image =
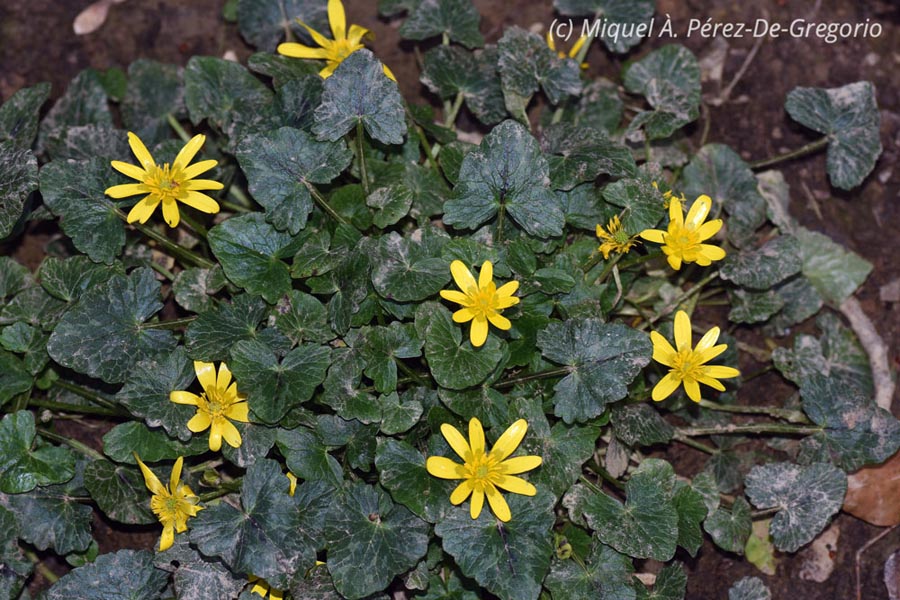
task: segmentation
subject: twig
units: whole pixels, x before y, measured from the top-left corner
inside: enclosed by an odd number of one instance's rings
[[[756,414],[765,415],[775,419],[784,420],[791,423],[804,424],[809,424],[811,423],[804,413],[794,410],[776,407],[763,406],[726,405],[702,399],[698,402],[701,407],[716,411],[743,414]]]
[[[792,151],[779,155],[756,161],[750,163],[750,167],[754,170],[756,170],[782,162],[795,159],[815,152],[827,146],[829,141],[828,135],[821,138]]]
[[[896,385],[891,376],[888,358],[888,349],[872,322],[868,317],[855,297],[849,297],[839,307],[840,311],[848,320],[852,328],[868,356],[872,372],[875,391],[875,401],[878,406],[890,412]]]
[[[894,525],[879,534],[867,542],[856,552],[855,559],[856,596],[856,600],[862,600],[861,585],[861,559],[863,554],[872,546],[895,530],[899,525]]]

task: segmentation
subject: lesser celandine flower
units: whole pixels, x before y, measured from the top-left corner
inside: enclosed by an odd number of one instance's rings
[[[509,521],[511,517],[510,509],[498,488],[514,493],[530,496],[536,495],[536,488],[524,479],[513,476],[533,469],[542,464],[542,458],[538,456],[521,456],[508,459],[522,441],[527,430],[527,421],[521,419],[512,424],[500,437],[490,452],[485,452],[485,439],[482,425],[476,417],[469,421],[469,438],[468,442],[456,428],[446,423],[441,426],[441,432],[452,448],[465,464],[459,464],[445,457],[433,456],[426,460],[426,469],[431,475],[445,479],[463,479],[450,496],[451,503],[458,506],[471,495],[470,515],[472,519],[478,519],[486,496],[492,512],[502,521]]]
[[[607,260],[611,252],[622,254],[628,253],[633,246],[638,243],[634,236],[629,236],[622,226],[619,217],[616,215],[611,218],[605,228],[598,224],[596,227],[596,235],[602,242],[598,250],[603,254],[604,259]]]
[[[725,366],[705,364],[726,350],[727,344],[715,345],[720,333],[719,327],[714,327],[705,334],[693,349],[690,319],[686,312],[678,311],[675,316],[674,325],[675,348],[660,334],[654,331],[650,334],[653,347],[653,359],[669,368],[669,372],[656,384],[652,391],[652,400],[657,401],[664,400],[682,384],[689,398],[697,403],[701,401],[700,383],[721,391],[725,390],[719,379],[736,377],[741,374],[737,369]]]
[[[695,262],[701,266],[708,266],[713,262],[725,258],[725,252],[722,248],[702,242],[714,236],[722,226],[723,222],[720,218],[703,223],[711,209],[712,202],[709,196],[703,194],[694,201],[685,219],[682,210],[682,203],[678,198],[670,197],[669,214],[670,219],[667,231],[648,229],[641,232],[639,236],[648,241],[663,244],[662,251],[667,257],[669,265],[675,270],[679,270],[682,264]]]
[[[546,37],[546,41],[549,48],[556,53],[560,59],[570,58],[575,59],[578,53],[586,42],[588,37],[584,35],[580,36],[567,53],[563,51],[557,51],[555,41],[552,32],[548,30]],[[586,69],[589,63],[583,62],[579,65],[582,69]]]
[[[251,574],[248,578],[249,582],[254,584],[251,589],[251,593],[255,593],[264,598],[268,597],[271,600],[282,600],[284,597],[284,591],[273,587],[268,584],[268,582]]]
[[[458,323],[472,322],[470,333],[471,344],[478,348],[485,343],[488,333],[488,322],[501,330],[510,330],[511,322],[500,314],[502,310],[518,304],[520,298],[512,296],[518,288],[519,284],[515,279],[498,288],[493,280],[493,264],[489,261],[485,261],[481,268],[477,282],[472,274],[462,261],[455,260],[450,265],[451,273],[456,284],[461,291],[449,290],[442,290],[440,294],[442,298],[460,304],[462,308],[453,313],[453,320]]]
[[[159,551],[164,551],[173,545],[175,532],[181,533],[187,530],[187,519],[197,514],[203,507],[198,505],[199,499],[187,485],[180,483],[180,478],[183,462],[183,456],[177,459],[172,469],[168,486],[164,486],[157,477],[141,460],[135,452],[134,456],[143,474],[146,486],[153,494],[150,504],[152,510],[163,526],[163,530],[159,545]]]
[[[200,396],[187,391],[173,391],[170,395],[171,402],[196,406],[198,412],[187,422],[187,428],[196,433],[210,428],[209,448],[213,451],[220,451],[222,438],[231,446],[237,448],[242,444],[241,434],[231,421],[248,422],[248,404],[245,396],[238,392],[236,383],[232,383],[232,375],[225,363],[221,363],[217,375],[214,364],[195,361],[194,366],[197,377],[204,391]]]
[[[315,48],[292,42],[282,43],[277,48],[278,53],[287,56],[296,58],[325,60],[327,64],[318,74],[323,78],[328,78],[340,64],[352,53],[363,48],[362,39],[370,33],[366,28],[353,24],[347,31],[345,11],[341,0],[328,0],[327,11],[333,39],[328,39],[298,19],[298,23],[306,29],[319,47]],[[386,76],[395,81],[396,79],[388,67],[384,66],[384,72]]]
[[[218,213],[219,203],[201,191],[222,189],[223,185],[217,181],[195,178],[216,166],[217,160],[206,160],[190,165],[191,161],[205,142],[205,135],[196,135],[182,148],[171,165],[166,163],[161,166],[157,164],[146,147],[136,134],[128,132],[129,145],[141,166],[118,161],[111,161],[112,167],[127,176],[140,182],[113,186],[106,189],[105,194],[117,199],[140,194],[147,194],[130,211],[127,216],[128,223],[145,223],[161,203],[163,218],[170,227],[176,227],[180,221],[179,202],[205,213]]]

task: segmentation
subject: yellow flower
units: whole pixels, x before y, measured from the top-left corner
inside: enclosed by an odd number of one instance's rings
[[[130,211],[127,216],[128,223],[138,222],[145,223],[161,202],[164,220],[171,227],[176,227],[180,220],[178,201],[205,213],[217,213],[220,207],[215,200],[200,191],[222,189],[224,185],[215,181],[195,178],[216,166],[217,160],[207,160],[188,165],[206,141],[204,135],[196,135],[181,149],[171,166],[167,163],[158,165],[141,140],[134,133],[128,132],[128,138],[131,149],[141,164],[140,166],[118,161],[110,162],[113,168],[127,176],[141,182],[113,186],[106,189],[105,194],[118,199],[140,194],[147,194]]]
[[[569,51],[568,54],[562,51],[557,51],[555,41],[552,32],[548,30],[546,37],[547,44],[551,51],[555,51],[560,59],[570,58],[575,59],[578,53],[587,40],[587,36],[583,35],[578,38],[578,39]],[[584,69],[588,68],[588,62],[582,62],[579,68]]]
[[[663,199],[663,204],[666,209],[668,209],[670,205],[671,201],[674,197],[674,193],[671,189],[662,193]],[[652,185],[659,192],[659,187],[657,182],[653,180]],[[680,200],[682,203],[686,202],[685,195],[682,193]]]
[[[613,216],[609,221],[605,228],[598,224],[596,227],[596,235],[602,242],[598,250],[602,253],[605,260],[608,259],[611,252],[615,252],[619,254],[627,254],[633,246],[638,243],[634,236],[629,236],[622,226],[618,216]]]
[[[284,596],[284,591],[270,586],[266,581],[251,574],[248,578],[249,582],[254,584],[251,590],[251,593],[256,593],[264,598],[268,595],[271,600],[283,600]]]
[[[426,460],[426,469],[431,475],[444,479],[463,479],[451,494],[450,500],[453,505],[461,504],[471,494],[470,515],[472,519],[478,519],[486,496],[491,509],[500,520],[506,522],[511,518],[510,508],[498,488],[514,493],[530,496],[536,495],[536,488],[530,483],[514,475],[526,472],[541,465],[543,459],[538,456],[522,456],[506,459],[516,449],[524,437],[528,426],[524,419],[520,419],[511,425],[500,437],[490,452],[485,453],[485,439],[482,425],[476,417],[469,420],[469,443],[455,427],[446,423],[441,426],[441,432],[457,455],[465,462],[461,465],[445,457],[433,456]]]
[[[454,281],[461,291],[449,290],[442,290],[440,294],[442,298],[464,306],[453,314],[453,320],[458,323],[464,323],[471,320],[470,339],[472,346],[479,347],[485,343],[488,333],[488,322],[501,330],[510,330],[511,322],[500,314],[502,310],[518,304],[520,299],[511,295],[518,289],[519,282],[515,280],[509,282],[498,288],[493,281],[493,267],[491,261],[485,261],[481,268],[477,282],[471,273],[462,261],[455,260],[451,263],[450,268]]]
[[[726,252],[720,247],[701,243],[717,234],[723,223],[720,218],[704,223],[713,203],[708,195],[702,195],[695,200],[685,219],[683,215],[681,201],[671,196],[669,207],[669,215],[670,219],[667,231],[648,229],[641,232],[640,237],[648,241],[663,244],[662,251],[666,254],[669,265],[678,271],[683,263],[695,262],[701,266],[709,266],[711,262],[723,259]]]
[[[327,10],[330,26],[333,36],[331,40],[325,37],[298,19],[298,23],[306,29],[319,47],[315,48],[292,42],[282,43],[277,48],[278,53],[290,57],[308,59],[320,59],[325,60],[327,64],[319,73],[322,78],[328,78],[340,64],[344,60],[352,53],[363,48],[362,39],[370,33],[367,29],[354,24],[350,26],[349,31],[346,30],[346,18],[343,3],[339,0],[328,0]],[[396,79],[388,67],[384,66],[384,72],[386,76],[395,81]]]
[[[695,348],[691,349],[692,335],[690,319],[685,311],[677,311],[674,321],[674,333],[676,348],[672,347],[662,335],[654,331],[650,334],[653,347],[653,359],[670,368],[668,373],[656,384],[652,391],[652,400],[657,401],[664,400],[682,384],[690,400],[697,402],[701,401],[700,382],[722,392],[726,389],[718,380],[740,376],[740,372],[732,367],[704,364],[727,350],[727,344],[715,345],[720,333],[719,327],[713,327],[702,337]]]
[[[293,473],[289,472],[286,475],[289,481],[289,495],[294,497],[298,481],[297,477]]]
[[[164,527],[159,544],[159,551],[164,551],[173,545],[175,532],[181,533],[187,530],[186,522],[189,517],[195,516],[203,507],[198,505],[199,499],[188,486],[180,483],[180,478],[183,462],[183,456],[177,459],[172,469],[168,486],[163,486],[157,477],[141,460],[135,452],[134,456],[143,474],[146,486],[153,495],[150,502],[151,509]]]
[[[225,363],[221,363],[217,378],[214,363],[194,361],[194,369],[204,391],[200,396],[187,391],[174,391],[170,393],[170,400],[175,403],[197,406],[197,413],[187,422],[187,427],[196,434],[210,427],[209,449],[219,452],[223,437],[230,446],[237,448],[242,444],[241,434],[230,420],[248,423],[248,404],[245,396],[237,392],[237,384],[232,382],[232,375]]]

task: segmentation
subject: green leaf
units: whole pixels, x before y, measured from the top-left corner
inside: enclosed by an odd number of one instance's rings
[[[221,289],[224,277],[221,268],[217,266],[212,269],[192,268],[186,268],[177,274],[172,285],[172,289],[176,302],[184,308],[192,312],[203,313],[214,309],[215,305],[212,295]]]
[[[651,592],[642,584],[637,587],[637,600],[683,600],[685,593],[687,582],[687,576],[680,562],[675,562],[664,566],[657,576]]]
[[[367,133],[374,139],[386,144],[401,144],[406,131],[406,122],[402,99],[396,83],[387,78],[380,63],[369,50],[362,49],[354,52],[340,64],[331,76],[326,79],[321,105],[316,109],[313,133],[321,140],[336,141],[355,128],[357,123],[362,123]]]
[[[776,548],[786,552],[793,552],[812,540],[826,527],[832,516],[840,510],[847,487],[846,475],[834,466],[826,463],[817,463],[806,466],[801,466],[788,463],[772,463],[753,467],[745,480],[747,496],[757,509],[779,508],[771,523],[770,532]]]
[[[198,434],[194,436],[186,443],[175,438],[169,437],[162,429],[151,429],[139,421],[129,421],[115,426],[102,437],[104,454],[116,462],[123,463],[136,464],[133,454],[137,453],[144,462],[156,462],[162,460],[173,460],[180,456],[192,456],[202,454],[208,450],[208,443],[205,435]]]
[[[45,81],[31,87],[19,89],[0,106],[0,143],[10,141],[16,149],[26,150],[31,148],[37,134],[40,109],[48,98],[51,90],[51,85]]]
[[[773,328],[778,335],[784,335],[788,333],[791,326],[803,321],[819,312],[824,304],[824,300],[817,290],[805,276],[794,278],[774,288],[784,306],[774,317],[772,321]]]
[[[480,47],[484,45],[484,39],[479,31],[480,16],[476,9],[469,0],[422,0],[416,7],[410,10],[409,16],[398,30],[402,38],[416,40],[423,40],[445,34],[452,40],[470,48]]]
[[[603,413],[607,404],[625,397],[628,391],[627,386],[643,367],[649,363],[652,352],[652,346],[647,336],[622,324],[606,324],[597,319],[570,319],[564,322],[552,322],[542,331],[538,333],[537,344],[545,358],[568,367],[570,372],[554,386],[555,394],[554,398],[555,414],[567,423],[591,419]]]
[[[500,122],[506,115],[500,78],[497,71],[497,52],[495,47],[472,53],[457,46],[440,45],[426,52],[423,58],[423,67],[420,81],[443,99],[449,99],[461,93],[468,108],[479,121],[488,125]]]
[[[554,0],[554,7],[562,14],[568,16],[594,16],[592,24],[585,33],[590,37],[600,37],[610,51],[623,54],[641,42],[647,34],[646,29],[655,11],[655,0]],[[596,31],[603,23],[607,24],[603,32]]]
[[[732,322],[741,323],[757,323],[767,320],[782,309],[785,304],[784,299],[774,290],[768,290],[761,292],[755,292],[738,289],[729,291],[729,298],[732,305],[728,317]]]
[[[700,492],[694,490],[690,485],[679,482],[676,486],[676,491],[673,500],[678,516],[678,533],[677,544],[688,552],[693,558],[697,553],[702,544],[703,540],[700,524],[707,516],[707,509],[703,497]]]
[[[33,414],[28,411],[21,410],[13,413],[6,414],[0,422],[0,491],[10,494],[20,494],[41,486],[68,481],[75,475],[75,458],[68,449],[46,445],[35,445],[35,422]]]
[[[64,94],[56,102],[41,122],[38,143],[39,148],[59,143],[65,139],[69,129],[77,126],[94,125],[112,126],[113,122],[107,99],[107,95],[97,71],[89,68],[82,71],[71,81]]]
[[[330,363],[330,347],[308,344],[296,347],[279,362],[278,358],[268,345],[255,341],[239,341],[231,350],[231,360],[229,364],[242,391],[246,394],[253,415],[265,423],[275,424],[292,409],[309,400],[320,383],[324,381],[326,371]]]
[[[143,328],[144,322],[161,309],[160,285],[149,268],[139,268],[128,276],[116,275],[106,282],[87,291],[63,316],[50,338],[47,348],[51,356],[62,365],[109,383],[124,382],[130,371],[140,360],[171,351],[176,344],[171,331]]]
[[[730,509],[719,507],[710,513],[704,524],[704,529],[710,536],[716,545],[726,551],[735,553],[740,555],[744,553],[744,549],[752,530],[752,524],[750,506],[743,497],[739,495]]]
[[[631,235],[636,235],[645,229],[655,227],[666,213],[662,196],[656,188],[649,181],[642,179],[625,178],[609,184],[604,187],[602,193],[605,200],[610,204],[624,209],[621,213],[621,219],[624,230]],[[607,223],[598,222],[603,226]]]
[[[730,147],[720,144],[709,144],[701,148],[684,170],[684,193],[689,197],[697,197],[704,194],[710,196],[714,202],[713,213],[717,213],[718,207],[723,206],[728,215],[728,239],[739,248],[747,247],[752,240],[753,233],[766,221],[766,204],[758,190],[758,182],[747,164]]]
[[[802,266],[800,244],[794,236],[783,235],[771,239],[759,250],[746,250],[729,254],[721,264],[719,271],[721,277],[742,287],[759,290],[767,290],[776,284],[799,272]]]
[[[417,321],[420,321],[419,313],[428,312],[428,320],[425,332],[425,354],[430,370],[436,381],[442,388],[461,389],[474,386],[484,381],[494,370],[504,355],[504,345],[498,337],[489,335],[484,345],[478,348],[474,348],[468,338],[462,342],[462,333],[460,325],[453,323],[449,311],[437,305],[423,304],[417,312]]]
[[[379,431],[389,435],[393,435],[407,431],[418,423],[424,409],[421,403],[414,397],[416,393],[407,391],[402,398],[395,392],[379,397],[382,411],[382,420]]]
[[[285,458],[289,470],[301,479],[309,481],[323,481],[334,487],[340,486],[343,476],[343,471],[337,460],[328,453],[328,449],[321,439],[311,430],[302,426],[291,430],[277,429],[276,442],[281,453]]]
[[[248,68],[252,71],[272,78],[272,84],[277,91],[276,102],[277,112],[286,113],[287,106],[300,104],[308,109],[297,115],[282,115],[290,121],[299,118],[305,123],[311,117],[311,113],[320,102],[323,81],[318,74],[320,63],[302,60],[291,57],[263,52],[257,52],[249,57],[247,61]],[[294,90],[304,89],[308,94],[304,93],[302,97],[293,96],[289,98],[284,92],[284,87],[290,82],[297,82],[298,86]],[[311,120],[302,128],[308,131]],[[294,123],[286,122],[281,124],[294,126]],[[317,80],[315,84],[311,82]]]
[[[0,576],[0,598],[7,600],[12,600],[19,597],[19,593],[27,577],[31,574],[33,566],[31,561],[27,560],[18,543],[19,527],[12,512],[0,506],[0,530],[7,532],[0,546],[0,561],[4,566],[3,572]]]
[[[372,284],[381,296],[390,300],[402,302],[423,300],[438,293],[450,279],[449,262],[439,257],[440,248],[447,237],[432,237],[436,243],[429,244],[422,240],[421,234],[402,237],[397,232],[392,232],[380,238],[371,275]]]
[[[274,310],[276,328],[296,345],[304,341],[324,343],[332,339],[334,335],[327,323],[327,313],[324,305],[315,297],[296,290],[292,290],[281,299]]]
[[[60,225],[77,249],[88,255],[93,261],[109,264],[120,254],[125,242],[125,224],[117,214],[117,204],[107,197],[104,192],[109,186],[125,180],[116,174],[105,160],[93,159],[88,161],[54,161],[44,166],[40,172],[40,188],[44,202],[53,214],[61,218]]]
[[[343,141],[331,142],[319,142],[303,131],[286,126],[266,133],[247,136],[238,147],[236,155],[243,171],[247,177],[251,194],[266,210],[266,220],[280,230],[286,230],[295,235],[306,226],[308,216],[314,206],[307,183],[325,184],[333,181],[349,164],[353,155]]]
[[[673,500],[676,479],[674,471],[669,463],[658,459],[645,459],[625,485],[626,505],[603,493],[597,493],[581,484],[576,484],[563,499],[563,503],[576,523],[584,522],[592,529],[599,540],[630,556],[665,561],[670,560],[674,555],[679,532],[679,515]]]
[[[145,550],[121,550],[116,552],[99,556],[95,562],[72,570],[55,583],[46,594],[46,600],[119,600],[125,598],[132,600],[153,600],[160,597],[169,577],[162,571],[155,568],[153,564],[153,554]]]
[[[647,446],[670,442],[675,432],[674,427],[661,417],[658,411],[643,402],[642,404],[631,404],[617,405],[613,407],[610,417],[616,437],[629,446]]]
[[[39,329],[24,323],[19,322],[2,329],[0,336],[0,346],[11,352],[22,355],[20,365],[18,360],[11,359],[7,356],[0,358],[0,363],[7,363],[8,370],[0,369],[0,381],[7,381],[0,384],[0,390],[18,388],[25,385],[23,379],[28,381],[27,387],[20,389],[22,393],[32,386],[27,374],[36,375],[41,372],[49,361],[49,356],[46,351],[46,344],[49,336]],[[4,398],[8,392],[0,391],[0,405],[10,398]],[[21,376],[21,366],[27,371],[26,378]]]
[[[421,356],[423,341],[417,337],[414,325],[410,323],[402,324],[394,321],[389,327],[366,327],[360,331],[362,338],[359,342],[351,342],[352,346],[361,348],[362,357],[366,362],[365,374],[373,380],[375,389],[382,393],[388,393],[396,390],[397,380],[397,359],[414,358]]]
[[[388,490],[394,501],[406,507],[416,515],[430,523],[436,523],[444,519],[449,511],[456,510],[449,504],[449,496],[453,486],[446,481],[432,476],[426,471],[425,465],[426,459],[420,452],[405,442],[383,437],[378,437],[375,464],[379,477],[379,482]]]
[[[269,304],[273,304],[292,289],[289,268],[281,259],[292,256],[295,250],[293,238],[287,233],[279,232],[258,213],[252,213],[229,219],[211,229],[208,234],[209,244],[229,280],[250,293],[261,295]]]
[[[836,243],[824,234],[799,227],[796,232],[796,236],[799,241],[803,274],[826,301],[839,305],[856,291],[866,279],[874,267],[871,263]]]
[[[129,65],[127,88],[121,103],[122,122],[125,128],[134,133],[147,145],[163,142],[171,137],[171,128],[168,122],[168,115],[184,114],[183,69],[177,66],[139,58]]]
[[[29,286],[33,285],[31,274],[28,268],[18,262],[10,256],[0,256],[0,299],[12,297]]]
[[[371,394],[361,389],[361,381],[365,362],[358,351],[345,348],[339,348],[332,352],[333,360],[324,384],[324,392],[321,397],[322,402],[329,406],[343,418],[349,420],[356,419],[367,424],[379,421],[382,417],[381,408]]]
[[[757,577],[744,577],[736,582],[729,590],[728,595],[728,600],[771,600],[771,593],[766,585]]]
[[[10,353],[0,350],[0,406],[11,400],[17,396],[30,390],[33,384],[33,376],[30,374],[22,360]]]
[[[699,63],[693,53],[682,45],[670,44],[650,53],[638,61],[630,64],[624,69],[623,80],[626,88],[629,92],[643,95],[655,110],[651,112],[645,111],[638,114],[630,125],[631,130],[643,125],[646,134],[649,139],[660,139],[667,138],[678,129],[698,118],[701,88]]]
[[[111,267],[92,262],[87,256],[76,255],[65,259],[50,256],[44,259],[40,266],[39,275],[41,286],[51,295],[67,302],[71,302],[80,298],[83,293],[96,286],[105,283],[115,275],[125,275],[123,266],[115,261]]]
[[[18,149],[10,141],[0,141],[0,168],[3,174],[0,178],[0,240],[12,234],[23,213],[26,202],[30,194],[38,189],[38,179],[37,160],[29,149]]]
[[[349,485],[336,499],[326,522],[324,534],[328,547],[328,569],[332,576],[335,587],[340,594],[351,600],[385,589],[395,576],[415,566],[427,550],[429,526],[404,507],[393,504],[385,491],[361,483]]]
[[[580,183],[591,182],[603,173],[615,177],[625,177],[637,175],[637,167],[629,149],[609,139],[603,131],[572,123],[556,123],[544,129],[542,144],[542,149],[549,157],[551,184],[556,189],[570,190]]]
[[[793,119],[810,128],[828,136],[827,170],[832,184],[840,189],[849,190],[859,185],[873,169],[882,149],[880,138],[880,118],[873,83],[866,81],[860,81],[837,88],[828,89],[795,87],[787,96],[785,108]]]
[[[160,569],[172,572],[172,581],[177,598],[190,598],[194,600],[219,600],[223,598],[237,598],[248,582],[247,578],[231,572],[220,560],[204,557],[186,540],[187,536],[177,536],[173,545],[167,550],[154,556],[154,564]]]
[[[577,104],[573,110],[573,121],[580,125],[604,131],[610,135],[618,130],[624,109],[624,103],[619,96],[618,85],[602,77],[585,84]]]
[[[510,93],[528,99],[541,88],[552,105],[556,105],[569,96],[581,93],[580,67],[575,61],[568,59],[561,59],[548,46],[545,40],[535,33],[523,29],[517,26],[513,26],[506,29],[497,44],[499,55],[498,65],[504,93]]]
[[[634,569],[630,558],[599,542],[594,542],[591,547],[590,554],[582,560],[583,566],[574,560],[554,560],[544,585],[550,592],[553,600],[635,600],[636,596],[632,575]]]
[[[277,588],[287,588],[294,573],[314,567],[320,532],[317,511],[300,511],[288,493],[288,482],[278,462],[262,459],[249,466],[243,479],[239,508],[223,503],[205,508],[191,522],[190,539],[204,555],[221,557],[233,571],[254,574]]]
[[[318,566],[306,577],[295,577],[291,585],[291,593],[293,598],[301,598],[305,600],[345,600],[345,596],[341,594],[336,590],[331,576],[325,566]],[[368,595],[365,600],[389,600],[390,598],[386,593]],[[245,600],[254,600],[252,597]],[[417,598],[416,600],[425,600]]]
[[[232,304],[222,303],[216,304],[212,310],[203,313],[189,325],[185,333],[185,340],[187,352],[193,359],[208,362],[228,360],[230,348],[242,340],[253,340],[257,338],[257,328],[265,317],[267,307],[259,297],[246,294],[233,296]]]
[[[65,303],[49,295],[40,286],[31,286],[20,291],[12,300],[0,305],[0,324],[9,324],[19,322],[23,322],[35,327],[39,327],[46,331],[52,330],[66,307]]]
[[[466,507],[457,507],[435,526],[435,533],[441,538],[444,551],[451,555],[464,574],[475,579],[480,585],[503,600],[536,600],[540,594],[542,582],[549,569],[552,550],[550,530],[554,522],[553,508],[556,497],[539,488],[534,498],[511,493],[506,495],[513,519],[506,523],[499,522],[486,505],[477,520],[472,520]]]
[[[367,198],[365,204],[375,210],[373,221],[376,226],[383,229],[394,224],[408,214],[413,201],[413,192],[403,185],[396,184],[374,190]]]
[[[279,42],[285,39],[285,31],[290,31],[291,38],[305,40],[308,35],[295,19],[299,19],[318,31],[328,31],[328,21],[325,4],[315,0],[238,0],[236,14],[240,35],[251,45],[264,52],[271,53],[275,51]],[[292,58],[292,61],[301,62]]]
[[[441,402],[451,411],[457,415],[464,418],[477,417],[487,428],[508,426],[510,422],[509,406],[506,396],[490,387],[486,386],[480,386],[472,389],[456,391],[440,387],[438,391]]]
[[[568,191],[558,191],[556,194],[559,199],[567,225],[594,232],[596,225],[601,223],[606,217],[606,212],[601,201],[599,191],[592,183],[587,183],[576,186]],[[523,275],[530,275],[530,273],[519,273]],[[526,251],[531,254],[530,250]]]
[[[86,465],[84,475],[84,485],[99,508],[109,519],[128,524],[157,524],[157,518],[150,509],[150,493],[147,489],[141,472],[135,467],[119,465],[103,460],[93,460]]]
[[[549,177],[549,168],[536,141],[522,125],[513,121],[505,121],[492,130],[482,141],[479,148],[469,153],[463,160],[453,198],[445,204],[444,222],[455,227],[474,229],[489,220],[502,208],[508,211],[511,217],[530,234],[539,237],[560,236],[564,223],[564,216],[558,201],[547,185]]]

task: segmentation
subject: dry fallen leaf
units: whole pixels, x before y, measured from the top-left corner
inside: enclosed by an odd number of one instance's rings
[[[885,563],[884,570],[884,581],[887,588],[890,600],[900,600],[900,550],[889,556]]]
[[[799,573],[800,579],[822,583],[830,577],[835,567],[835,558],[837,554],[837,545],[840,534],[840,527],[835,523],[818,536],[808,547],[803,549],[800,554],[801,566]]]
[[[891,526],[900,524],[900,453],[896,453],[883,464],[863,468],[848,476],[848,489],[844,501],[843,510],[871,524],[882,526]]]

